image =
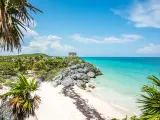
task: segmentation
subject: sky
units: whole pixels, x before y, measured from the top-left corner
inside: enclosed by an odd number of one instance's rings
[[[18,54],[39,53],[43,53],[54,56],[64,56],[68,55],[68,52],[77,52],[78,56],[98,56],[102,57],[105,56],[114,57],[118,56],[130,57],[134,56],[139,57],[147,56],[160,57],[160,0],[29,0],[34,6],[42,10],[43,13],[32,14],[34,18],[33,24],[26,30],[28,31],[23,30],[24,36],[25,34],[24,41],[22,45],[22,51]],[[6,55],[17,54],[16,50],[12,53],[0,51],[0,55]]]

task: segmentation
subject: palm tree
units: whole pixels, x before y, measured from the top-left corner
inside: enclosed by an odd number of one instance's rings
[[[28,10],[35,13],[38,12],[43,12],[33,6],[26,0],[0,0],[0,47],[4,49],[2,50],[13,51],[14,48],[18,49],[18,51],[20,51],[21,45],[21,41],[23,41],[23,38],[24,36],[22,32],[22,29],[25,29],[26,31],[26,25],[30,26],[29,25],[33,19],[31,15],[32,14],[29,14]]]
[[[16,61],[15,59],[14,66],[16,68],[17,72],[24,73],[26,72],[24,71],[26,71],[28,66],[24,66],[26,65],[24,60],[22,59],[17,59]]]
[[[31,94],[38,89],[38,85],[33,78],[31,81],[28,81],[24,76],[20,75],[16,82],[14,84],[11,88],[11,90],[0,97],[6,102],[4,102],[5,104],[9,110],[11,114],[10,118],[11,117],[14,120],[23,120],[31,115],[34,116],[35,116],[35,109],[38,108],[40,101],[40,97],[37,95],[32,96]]]
[[[146,93],[145,94],[141,94],[141,99],[137,101],[139,102],[137,103],[141,103],[141,106],[140,107],[142,111],[142,117],[143,119],[152,120],[160,120],[160,79],[156,78],[158,77],[153,76],[149,76],[148,79],[152,81],[153,85],[144,85],[142,88],[142,92]]]

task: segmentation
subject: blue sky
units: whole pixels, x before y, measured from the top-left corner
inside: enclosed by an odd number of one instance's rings
[[[25,36],[25,40],[22,46],[22,50],[21,54],[28,53],[35,53],[40,52],[45,53],[51,55],[67,55],[68,52],[73,51],[77,52],[79,56],[160,56],[160,0],[30,0],[32,4],[43,11],[45,13],[41,14],[33,15],[35,19],[34,24],[29,28],[27,28],[28,32],[24,31]],[[11,54],[11,53],[2,52],[1,55]],[[16,54],[16,51],[12,53],[12,54]]]

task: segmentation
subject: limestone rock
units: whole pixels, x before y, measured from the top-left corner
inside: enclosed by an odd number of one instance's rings
[[[100,70],[99,68],[95,68],[96,74],[97,75],[102,75],[103,74]]]
[[[77,84],[76,85],[81,88],[85,89],[86,88],[86,84],[81,80],[77,80]]]
[[[81,65],[79,64],[76,65],[78,70],[78,68],[81,68]]]
[[[88,84],[88,87],[94,89],[96,86],[92,84]]]
[[[79,74],[79,72],[76,68],[75,70],[75,74]]]
[[[67,77],[68,76],[68,72],[63,72],[62,74],[63,78]]]
[[[55,87],[56,87],[61,84],[60,80],[56,80],[51,84]]]
[[[95,73],[90,71],[90,72],[87,73],[87,75],[91,78],[95,78],[96,74],[95,76]]]
[[[72,62],[70,62],[69,61],[68,66],[72,66]]]
[[[84,69],[85,64],[86,63],[82,63],[80,64],[82,69],[83,67]]]
[[[71,78],[75,80],[77,80],[77,78],[76,74],[72,74],[74,75],[71,75]]]
[[[72,70],[77,69],[77,66],[75,65],[73,65],[69,68]]]
[[[98,75],[102,73],[100,71],[99,69],[94,67],[93,65],[93,67],[89,64],[88,63],[84,63],[83,60],[80,62],[77,63],[79,64],[72,63],[72,61],[70,61],[70,63],[68,65],[69,68],[66,69],[60,72],[59,73],[53,80],[54,81],[53,86],[55,86],[55,87],[59,85],[60,84],[64,85],[62,86],[67,86],[67,87],[76,85],[81,88],[85,89],[86,88],[86,84],[89,83],[90,78],[94,78]],[[96,87],[93,85],[89,85],[88,89],[90,88],[94,89]],[[88,91],[90,91],[89,89]]]
[[[61,84],[66,87],[73,86],[74,84],[73,79],[70,77],[66,77],[65,79],[61,81]]]
[[[71,74],[75,74],[75,70],[70,70]]]
[[[87,91],[85,92],[90,92],[92,91],[88,88],[84,89]]]
[[[84,73],[88,73],[90,69],[89,67],[84,67],[84,70],[83,68]]]
[[[82,76],[81,76],[83,80],[89,80],[89,78],[87,74],[82,74]]]
[[[83,75],[85,74],[82,73],[78,73],[77,75],[76,73],[77,79],[82,80],[83,79]]]
[[[78,68],[80,69],[77,69],[79,73],[84,73],[84,70],[82,68]]]

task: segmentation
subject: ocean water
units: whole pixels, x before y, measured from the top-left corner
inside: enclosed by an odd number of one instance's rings
[[[151,83],[146,77],[150,75],[155,75],[159,77],[160,77],[159,72],[160,74],[160,58],[156,57],[106,57],[83,57],[84,60],[93,64],[98,67],[102,71],[104,75],[99,76],[95,79],[92,80],[96,83],[96,84],[101,96],[108,102],[120,106],[129,110],[133,113],[137,114],[141,113],[140,112],[138,108],[139,104],[135,102],[139,97],[141,88],[143,85]]]

